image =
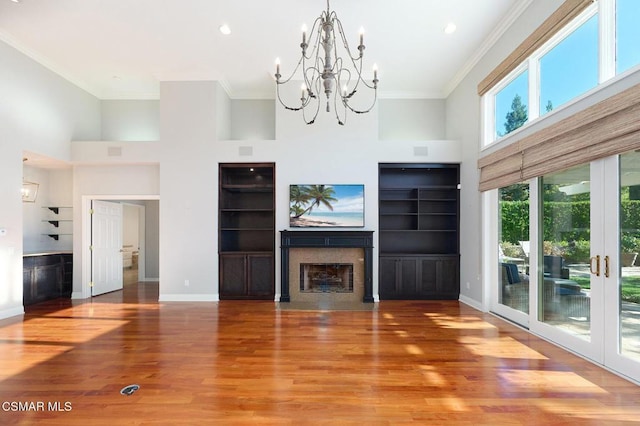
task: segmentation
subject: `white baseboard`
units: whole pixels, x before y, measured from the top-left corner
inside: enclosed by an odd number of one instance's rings
[[[159,294],[159,302],[219,302],[219,294]]]
[[[143,281],[140,282],[159,282],[159,278],[151,278],[147,277],[141,280]]]
[[[71,297],[71,299],[85,299],[85,297],[83,297],[83,292],[72,292]]]
[[[482,312],[487,312],[483,309],[482,305],[475,300],[462,295],[459,296],[459,301],[469,306]]]
[[[21,315],[24,315],[24,307],[22,306],[4,310],[0,310],[0,319],[4,319]]]

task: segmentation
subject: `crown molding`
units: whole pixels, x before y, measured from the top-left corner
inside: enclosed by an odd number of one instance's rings
[[[506,15],[483,42],[474,55],[469,58],[463,67],[459,70],[451,81],[444,86],[444,98],[448,97],[479,62],[482,58],[496,43],[523,13],[529,7],[533,0],[520,0],[508,11]]]
[[[66,80],[72,84],[92,95],[97,98],[100,99],[98,95],[99,91],[94,89],[71,73],[59,67],[46,57],[31,50],[21,44],[8,34],[0,32],[0,40],[18,51],[55,74]]]

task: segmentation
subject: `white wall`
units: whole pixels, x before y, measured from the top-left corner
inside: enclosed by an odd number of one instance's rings
[[[101,140],[110,141],[153,141],[159,139],[159,101],[155,100],[101,100]]]
[[[231,134],[230,139],[237,140],[275,140],[275,109],[276,105],[274,100],[231,100]]]
[[[445,99],[404,99],[400,100],[384,99],[379,101],[379,139],[384,140],[439,140],[447,138],[445,127],[446,123],[445,104]]]
[[[542,2],[532,2],[528,8],[483,57],[458,86],[448,98],[446,104],[446,138],[461,141],[463,155],[461,171],[462,190],[461,195],[461,299],[472,305],[481,308],[486,298],[485,289],[481,280],[482,272],[482,244],[481,235],[482,225],[480,194],[478,190],[479,176],[477,161],[479,157],[481,139],[480,98],[477,93],[477,85],[483,79],[550,15],[562,4],[564,0],[551,0]]]
[[[89,139],[98,139],[100,134],[100,105],[98,100],[1,41],[0,44],[0,152],[0,168],[2,175],[0,182],[0,198],[2,205],[0,212],[0,228],[7,230],[6,236],[0,237],[0,312],[0,318],[23,313],[22,298],[23,206],[20,193],[23,170],[22,158],[24,150],[42,154],[55,159],[68,160],[70,151],[69,141],[74,138]]]

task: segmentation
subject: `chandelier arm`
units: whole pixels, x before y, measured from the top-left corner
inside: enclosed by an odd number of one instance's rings
[[[321,31],[322,25],[321,26],[322,16],[315,20],[310,32],[311,37],[314,39],[313,43],[308,43],[304,48],[303,46],[303,51],[302,56],[309,60],[313,58],[318,50],[320,42]],[[313,48],[308,56],[305,55],[306,49],[309,46],[313,46]]]
[[[341,22],[337,18],[338,27],[338,31],[340,35],[343,42],[343,46],[347,52],[353,66],[357,73],[357,77],[355,80],[355,84],[354,88],[348,97],[352,97],[361,81],[367,88],[372,89],[376,89],[377,82],[373,84],[369,84],[362,76],[363,56],[354,57],[351,53]]]
[[[324,63],[320,57],[316,58],[316,62],[315,66],[310,66],[304,69],[302,73],[304,82],[307,88],[308,94],[312,97],[316,98],[316,94],[313,91],[313,83],[317,81],[322,73],[321,71],[324,67]],[[313,71],[310,79],[308,75],[310,70]]]
[[[304,112],[304,109],[309,103],[310,102],[308,98],[303,102],[301,102],[301,106],[299,107],[292,107],[287,105],[282,99],[280,95],[279,87],[276,88],[277,96],[278,100],[283,107],[288,110],[294,111],[298,111],[303,110]]]
[[[285,84],[289,82],[294,76],[300,67],[303,63],[303,59],[302,56],[296,65],[296,66],[292,72],[289,76],[289,77],[283,80],[278,77],[276,81],[277,85]]]
[[[364,50],[364,45],[363,47],[362,54],[359,53],[357,56],[353,56],[349,47],[348,42],[345,35],[341,21],[336,17],[335,19],[337,24],[339,34],[343,44],[343,46],[354,64],[355,66],[355,61],[362,61]]]
[[[334,95],[334,105],[335,115],[339,125],[344,125],[346,121],[346,110],[345,106],[346,104],[345,99],[341,96],[343,95],[338,95],[338,91],[337,89]],[[340,97],[342,108],[344,118],[342,119],[341,119],[338,108],[338,97]]]
[[[373,100],[371,104],[367,109],[361,110],[356,109],[350,106],[347,99],[344,103],[346,107],[347,108],[351,111],[358,114],[362,114],[370,112],[376,104],[377,100],[377,89],[373,89],[374,91],[374,96]]]
[[[305,107],[309,105],[312,101],[315,103],[316,107],[315,111],[311,120],[308,120],[306,116],[306,109],[302,108],[303,119],[306,124],[313,124],[315,121],[319,112],[320,100],[316,97],[313,98],[309,97],[305,106]]]

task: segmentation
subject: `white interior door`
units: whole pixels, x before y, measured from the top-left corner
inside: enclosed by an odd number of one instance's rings
[[[92,284],[92,296],[123,289],[123,282],[122,236],[123,218],[123,209],[120,203],[92,200],[91,229],[91,242]]]

